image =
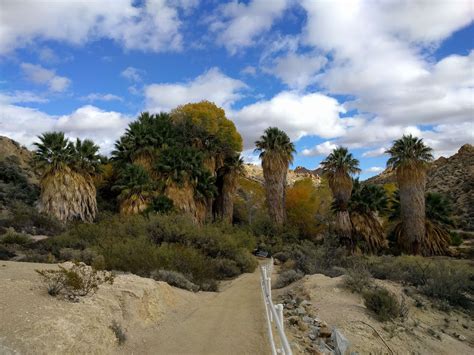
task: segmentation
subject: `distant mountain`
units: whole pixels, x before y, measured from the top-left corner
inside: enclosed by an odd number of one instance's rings
[[[428,192],[436,192],[442,194],[450,199],[454,208],[453,215],[459,228],[467,230],[474,230],[474,147],[470,144],[465,144],[452,156],[447,158],[441,157],[433,162],[430,166],[427,176],[427,184],[426,188]],[[381,185],[389,183],[396,183],[395,172],[387,169],[380,174],[366,180],[365,183],[368,183]]]
[[[321,180],[320,174],[318,174],[318,169],[314,170],[310,170],[299,166],[293,170],[289,170],[287,176],[287,184],[291,186],[297,181],[307,178],[310,178],[316,186],[320,184]],[[263,184],[264,180],[262,167],[260,165],[246,164],[244,166],[245,174],[245,178]]]

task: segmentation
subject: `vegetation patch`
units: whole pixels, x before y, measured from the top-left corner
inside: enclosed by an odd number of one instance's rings
[[[287,286],[296,281],[300,280],[304,275],[302,272],[294,270],[287,270],[280,273],[273,287],[276,288],[282,288]]]
[[[394,319],[400,316],[401,309],[400,304],[396,296],[392,293],[386,289],[381,287],[378,287],[364,291],[363,296],[365,306],[374,313],[379,320],[383,322]]]
[[[75,302],[77,302],[80,298],[96,292],[100,285],[104,283],[112,284],[114,280],[114,275],[109,272],[99,271],[95,270],[83,263],[76,263],[69,268],[59,265],[58,264],[59,270],[36,270],[42,279],[43,283],[46,285],[48,293],[52,296],[62,295],[68,300]]]
[[[193,283],[186,278],[186,276],[181,273],[175,271],[163,270],[157,270],[152,272],[150,276],[155,280],[159,281],[163,281],[167,283],[172,286],[184,289],[190,291],[195,292],[199,291],[199,286]]]

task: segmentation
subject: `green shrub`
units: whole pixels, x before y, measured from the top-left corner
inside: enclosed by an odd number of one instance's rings
[[[358,265],[357,267],[351,268],[346,269],[344,280],[344,286],[352,292],[362,293],[363,291],[373,287],[374,283],[373,282],[372,276],[368,270],[366,266]]]
[[[292,283],[301,279],[304,275],[302,272],[293,270],[288,270],[281,273],[280,273],[273,287],[279,289],[277,288],[282,288]]]
[[[12,205],[10,209],[10,216],[0,221],[0,226],[7,227],[11,227],[18,231],[19,231],[33,235],[48,235],[50,236],[60,234],[64,229],[64,225],[52,217],[39,213],[36,208],[35,208],[19,202]]]
[[[199,286],[195,284],[190,281],[181,273],[175,271],[165,270],[156,270],[151,273],[151,278],[158,281],[163,281],[167,283],[172,286],[184,289],[189,291],[196,292],[199,290]]]
[[[375,314],[377,319],[383,322],[397,318],[400,314],[400,304],[395,295],[386,289],[384,288],[379,287],[364,291],[363,295],[364,301],[365,306]]]
[[[24,245],[28,244],[32,242],[31,238],[27,235],[22,233],[18,233],[12,228],[8,228],[6,233],[1,236],[0,237],[0,243],[5,244],[11,244]]]
[[[236,262],[232,260],[219,258],[214,261],[215,268],[217,273],[220,278],[231,278],[236,276],[240,274],[242,272],[241,271]]]

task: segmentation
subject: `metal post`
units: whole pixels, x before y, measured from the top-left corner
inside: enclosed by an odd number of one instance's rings
[[[284,330],[284,325],[283,310],[283,306],[282,304],[278,304],[274,307],[277,308],[279,316],[279,320],[281,325],[282,330]]]

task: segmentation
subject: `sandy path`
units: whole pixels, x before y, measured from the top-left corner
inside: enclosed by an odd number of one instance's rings
[[[251,274],[245,274],[223,286],[222,292],[210,294],[203,294],[192,304],[172,315],[159,326],[136,335],[132,334],[124,347],[120,349],[120,353],[135,354],[266,354],[270,353],[266,332],[266,322],[259,280],[258,270]]]

